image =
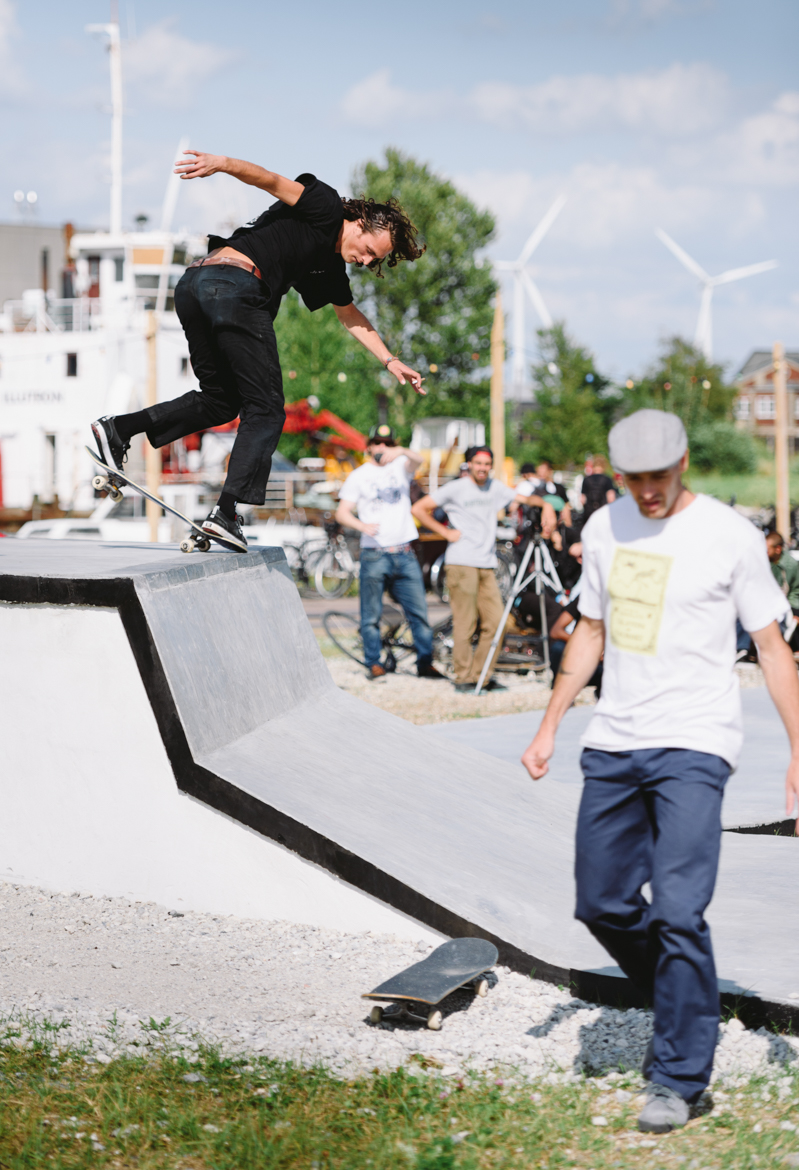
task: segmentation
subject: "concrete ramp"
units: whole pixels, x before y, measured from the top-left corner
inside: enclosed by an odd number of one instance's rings
[[[579,786],[548,780],[533,785],[519,767],[386,714],[334,687],[280,550],[186,556],[166,547],[49,541],[0,543],[0,616],[10,657],[0,709],[12,718],[3,740],[13,740],[12,765],[2,785],[11,812],[0,831],[0,874],[105,892],[141,891],[164,902],[164,883],[186,904],[201,900],[205,908],[407,934],[481,935],[497,943],[503,963],[574,987],[584,996],[624,998],[630,989],[600,947],[573,917],[573,833]],[[733,892],[714,921],[723,986],[787,1006],[796,968],[795,929],[784,920],[794,911],[795,842],[741,837],[727,883]],[[148,799],[170,822],[179,864],[164,868],[169,843],[157,821],[146,830]],[[44,676],[59,682],[45,685],[50,706],[40,703]],[[774,900],[775,917],[765,912],[761,900]],[[95,840],[83,822],[93,815]],[[20,747],[20,726],[29,750]]]

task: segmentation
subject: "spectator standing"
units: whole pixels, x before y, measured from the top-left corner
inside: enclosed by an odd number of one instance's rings
[[[641,1070],[649,1083],[638,1129],[659,1134],[687,1124],[690,1107],[709,1084],[718,1032],[719,991],[705,911],[713,893],[720,849],[722,795],[743,743],[740,700],[734,674],[736,613],[757,644],[766,684],[787,731],[792,752],[786,779],[787,813],[791,815],[799,794],[799,678],[778,624],[788,607],[769,570],[761,537],[750,523],[716,500],[692,493],[681,481],[688,464],[686,431],[677,415],[642,409],[615,425],[609,436],[611,460],[624,474],[625,496],[592,516],[583,533],[584,574],[580,600],[581,619],[568,645],[547,712],[522,760],[534,780],[546,775],[558,724],[605,654],[602,698],[583,737],[581,764],[585,776],[576,839],[577,916],[654,1006],[654,1035]],[[651,898],[642,892],[649,881]]]
[[[527,463],[522,466],[521,473],[524,481],[517,485],[517,492],[523,496],[538,496],[550,504],[566,526],[571,527],[572,521],[571,508],[566,490],[563,484],[555,482],[553,464],[547,459],[540,459],[536,465]],[[529,505],[529,500],[521,501]]]
[[[371,428],[368,438],[366,461],[349,475],[341,488],[336,516],[338,522],[361,533],[360,577],[359,581],[361,628],[365,659],[370,678],[379,679],[388,673],[380,662],[382,647],[380,629],[384,591],[388,590],[401,607],[410,625],[417,656],[417,674],[423,678],[444,679],[432,664],[432,633],[428,618],[422,572],[411,543],[418,534],[411,514],[410,483],[422,460],[417,454],[398,446],[393,428],[384,424]],[[357,507],[358,517],[352,514]]]
[[[765,534],[767,551],[772,573],[780,588],[785,595],[794,617],[799,619],[799,564],[785,547],[783,537],[774,529],[768,529]],[[790,635],[789,644],[794,653],[799,652],[799,624]]]
[[[447,583],[453,618],[455,689],[464,692],[473,690],[479,678],[492,640],[502,616],[503,604],[495,576],[497,525],[498,512],[514,502],[539,505],[547,514],[547,520],[554,526],[555,516],[551,506],[540,497],[521,495],[492,477],[493,455],[489,447],[477,447],[471,453],[468,475],[445,484],[413,505],[413,514],[423,526],[440,535],[449,542],[445,556]],[[500,650],[498,646],[487,675],[484,690],[506,690],[490,676]],[[444,507],[453,527],[447,527],[435,519],[434,512],[437,507]],[[480,635],[476,649],[472,649],[472,639],[479,617]]]
[[[583,524],[589,519],[591,515],[602,507],[615,501],[617,495],[612,479],[607,475],[608,466],[607,462],[603,456],[597,455],[592,457],[590,465],[592,470],[584,475],[582,486]]]

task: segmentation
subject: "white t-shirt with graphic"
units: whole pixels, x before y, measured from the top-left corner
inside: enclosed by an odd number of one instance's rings
[[[368,461],[349,474],[340,491],[338,499],[356,504],[359,519],[365,523],[380,525],[376,537],[361,533],[361,548],[388,548],[408,543],[417,538],[418,532],[412,516],[409,488],[412,477],[408,468],[408,457],[403,455],[383,466]]]
[[[743,740],[738,680],[734,672],[737,616],[747,631],[758,631],[787,614],[787,603],[770,570],[763,534],[733,509],[701,494],[686,508],[668,519],[652,520],[642,516],[631,494],[594,513],[583,529],[583,573],[579,606],[584,616],[605,621],[605,649],[602,693],[594,716],[580,742],[585,746],[613,752],[665,747],[690,749],[720,756],[735,768]]]
[[[445,509],[451,525],[462,533],[458,542],[448,543],[445,556],[445,564],[483,568],[496,568],[497,513],[515,499],[517,492],[491,477],[483,488],[479,487],[469,475],[449,482],[431,493],[434,502]]]

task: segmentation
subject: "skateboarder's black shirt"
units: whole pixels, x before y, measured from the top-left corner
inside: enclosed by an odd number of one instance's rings
[[[283,296],[294,286],[311,312],[328,304],[347,306],[353,299],[344,261],[335,248],[344,217],[341,198],[335,190],[308,172],[296,178],[305,188],[293,208],[278,200],[252,223],[239,228],[228,238],[210,235],[209,251],[228,245],[249,257],[260,270],[267,289],[268,309],[272,318],[276,316]]]

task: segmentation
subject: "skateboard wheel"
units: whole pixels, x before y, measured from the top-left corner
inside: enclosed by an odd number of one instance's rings
[[[118,503],[124,499],[124,495],[122,491],[118,489],[111,489],[108,493],[113,502]]]
[[[370,1016],[370,1020],[373,1024],[377,1024],[382,1021],[384,1012],[382,1007],[376,1005],[371,1009]]]
[[[103,475],[98,474],[92,478],[92,485],[95,490],[102,490],[108,485],[108,477]]]
[[[485,979],[480,979],[475,982],[474,987],[476,995],[482,997],[487,996],[488,990],[488,981]]]
[[[180,542],[180,550],[185,553],[190,553],[194,551],[196,541],[192,538],[186,538]]]
[[[207,552],[211,551],[212,543],[209,539],[203,537],[201,538],[196,538],[195,543],[195,547],[202,552]]]
[[[439,1010],[432,1010],[427,1017],[427,1027],[431,1030],[437,1031],[441,1030],[443,1019],[442,1012]]]

